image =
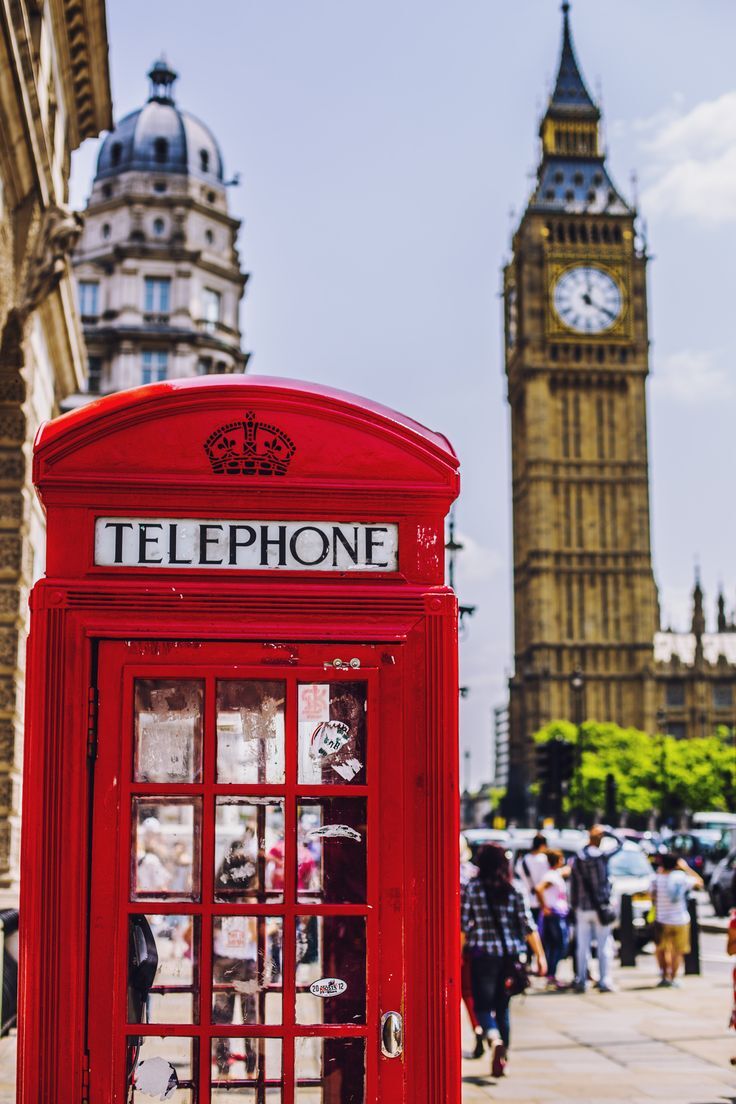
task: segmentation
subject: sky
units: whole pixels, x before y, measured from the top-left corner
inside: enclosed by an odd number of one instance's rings
[[[461,725],[462,781],[474,786],[491,778],[492,709],[504,701],[513,657],[509,429],[502,361],[501,267],[508,256],[511,230],[525,208],[539,155],[537,128],[557,69],[562,20],[556,0],[130,0],[108,0],[111,75],[116,119],[142,104],[147,96],[146,70],[162,50],[179,74],[177,102],[210,125],[222,148],[228,177],[241,177],[229,193],[232,212],[243,220],[239,252],[250,278],[241,319],[253,373],[309,379],[368,396],[447,434],[462,460],[462,492],[456,511],[457,532],[465,547],[456,564],[460,600],[477,608],[461,641]],[[609,167],[621,192],[637,198],[650,249],[649,300],[652,347],[649,407],[653,557],[664,623],[686,629],[695,564],[699,565],[711,621],[719,584],[724,584],[728,608],[736,606],[736,532],[732,453],[736,415],[736,80],[736,4],[729,0],[576,0],[570,13],[578,59],[590,89],[602,102]],[[98,144],[88,141],[74,157],[71,202],[83,208],[93,174]]]

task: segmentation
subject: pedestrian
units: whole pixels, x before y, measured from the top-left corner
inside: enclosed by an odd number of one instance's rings
[[[727,952],[730,957],[736,955],[736,909],[731,911],[728,930],[727,943]],[[730,1027],[736,1030],[736,964],[732,972],[733,999],[731,1016],[730,1021]],[[730,1059],[731,1065],[736,1066],[736,1055]]]
[[[535,923],[539,922],[541,909],[538,904],[536,893],[536,887],[549,871],[549,864],[547,854],[547,840],[543,834],[537,833],[533,838],[531,850],[517,860],[515,871],[517,877],[525,889]]]
[[[623,841],[614,833],[600,825],[594,825],[589,832],[589,841],[576,855],[571,868],[571,902],[575,917],[576,935],[576,964],[575,991],[582,993],[587,989],[589,961],[593,940],[596,944],[599,968],[598,989],[602,992],[611,992],[615,989],[609,977],[613,955],[612,929],[616,914],[611,905],[611,886],[608,870],[609,859],[623,848]],[[613,838],[616,845],[604,852],[601,848],[601,842],[605,836]]]
[[[475,1043],[473,1051],[465,1057],[472,1059],[480,1059],[484,1052],[484,1042],[485,1034],[477,1019],[473,1002],[470,960],[465,943],[464,934],[461,930],[461,994],[475,1038]],[[460,883],[461,889],[469,880],[477,875],[478,869],[472,862],[472,852],[464,837],[461,834],[460,847]]]
[[[470,961],[472,990],[475,1012],[491,1049],[491,1073],[495,1078],[504,1074],[510,1040],[509,1001],[513,991],[520,992],[525,980],[520,978],[521,956],[528,946],[536,957],[537,973],[543,976],[548,970],[541,941],[524,898],[513,886],[508,855],[502,847],[491,844],[480,849],[476,857],[478,872],[461,890],[461,922]]]
[[[550,988],[561,988],[556,976],[559,963],[566,957],[569,943],[569,902],[565,878],[569,876],[570,868],[566,867],[563,852],[550,850],[546,853],[550,868],[535,890],[541,913],[541,936],[547,962],[547,983]]]
[[[655,922],[657,926],[657,941],[656,956],[660,971],[659,987],[679,987],[680,983],[676,978],[684,957],[690,950],[690,917],[688,907],[688,893],[693,888],[703,889],[704,885],[702,878],[689,867],[683,859],[673,854],[663,854],[658,857],[657,872],[653,879],[653,890],[655,905]]]

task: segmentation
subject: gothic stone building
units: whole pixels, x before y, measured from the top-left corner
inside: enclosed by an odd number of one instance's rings
[[[69,254],[81,234],[81,219],[67,208],[71,151],[112,124],[104,0],[12,0],[0,15],[0,904],[16,902],[18,885],[24,665],[28,594],[33,581],[43,570],[45,553],[44,520],[31,485],[30,460],[33,439],[40,423],[58,413],[62,398],[82,387],[86,365],[83,337],[75,303]]]
[[[236,242],[240,223],[229,214],[222,154],[210,129],[175,103],[174,86],[177,75],[162,58],[149,71],[150,93],[147,104],[123,118],[101,145],[83,232],[74,260],[84,332],[89,354],[88,394],[103,394],[167,378],[244,371],[247,358],[242,352],[238,313],[247,277],[240,270]]]
[[[637,212],[613,183],[601,146],[600,113],[581,76],[571,37],[568,3],[564,3],[562,48],[557,79],[540,127],[541,155],[535,187],[512,241],[512,255],[504,271],[505,355],[512,442],[515,671],[510,683],[510,789],[519,792],[532,776],[531,735],[553,718],[612,720],[653,732],[666,718],[681,736],[698,734],[717,718],[733,725],[733,707],[712,706],[716,685],[724,703],[736,672],[717,645],[708,645],[698,621],[686,643],[677,634],[659,633],[659,606],[651,559],[646,394],[649,359],[645,247],[637,232]]]

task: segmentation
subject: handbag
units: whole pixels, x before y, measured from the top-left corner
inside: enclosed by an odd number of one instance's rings
[[[598,903],[598,905],[594,907],[601,926],[610,926],[616,921],[617,915],[609,901]],[[592,884],[586,871],[584,861],[581,867],[581,877],[591,901],[595,900],[596,895],[593,890]]]
[[[500,938],[503,949],[504,975],[504,985],[506,992],[509,997],[522,994],[529,988],[531,982],[526,965],[518,956],[510,954],[506,942],[503,926],[500,922],[496,908],[490,901],[487,888],[484,888],[487,904]]]

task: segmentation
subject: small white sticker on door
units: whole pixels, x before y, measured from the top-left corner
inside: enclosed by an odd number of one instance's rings
[[[360,761],[354,758],[350,758],[342,762],[335,762],[330,764],[334,771],[348,783],[362,770],[362,765]]]
[[[348,826],[343,824],[329,824],[313,829],[308,833],[310,837],[321,838],[345,838],[360,842],[362,838],[360,833]]]
[[[160,1057],[155,1057],[142,1061],[136,1068],[133,1079],[136,1091],[148,1096],[164,1101],[171,1097],[179,1085],[178,1077],[174,1068],[169,1062]]]
[[[337,978],[324,978],[314,982],[310,986],[310,993],[321,998],[326,998],[343,994],[347,989],[347,984],[344,980]]]
[[[309,755],[314,760],[327,759],[337,754],[347,743],[350,737],[350,731],[348,725],[340,721],[331,720],[320,723],[315,729],[311,737]]]

